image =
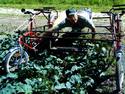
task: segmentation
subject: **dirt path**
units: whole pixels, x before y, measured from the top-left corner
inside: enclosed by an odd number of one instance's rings
[[[22,13],[21,10],[17,9],[9,8],[0,8],[0,32],[11,31],[12,31],[26,20],[27,20],[29,16],[27,14],[27,16]],[[36,22],[37,23],[40,25],[42,25],[46,24],[46,20],[44,18],[44,20],[39,17]],[[96,15],[96,17],[99,16],[106,16],[104,14],[98,13],[93,13],[94,18]],[[26,9],[31,11],[33,10],[31,9]]]

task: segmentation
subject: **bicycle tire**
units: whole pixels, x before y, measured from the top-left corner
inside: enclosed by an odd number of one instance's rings
[[[24,51],[24,53],[21,59],[21,54],[19,53],[20,51],[19,47],[18,49],[16,49],[13,51],[8,53],[5,58],[4,63],[4,68],[6,73],[10,73],[15,71],[18,70],[18,65],[23,63],[27,64],[29,59],[29,57],[26,51]],[[17,68],[15,70],[11,70],[10,67],[11,65],[12,68],[15,67]],[[11,61],[11,60],[14,56],[18,56],[14,58],[14,61]],[[20,62],[20,60],[21,60],[21,61]]]
[[[117,63],[116,66],[116,88],[118,92],[122,92],[124,80],[124,70],[122,62],[123,63],[124,62],[124,58],[123,53],[119,52],[121,53],[117,53],[118,55],[118,61],[115,63]]]

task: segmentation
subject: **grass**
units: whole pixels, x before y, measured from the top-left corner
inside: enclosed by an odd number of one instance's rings
[[[3,4],[5,5],[1,4],[0,3],[0,7],[9,8],[18,8],[19,9],[24,8],[28,8],[32,9],[36,8],[40,8],[49,6],[50,7],[54,7],[58,10],[62,10],[73,7],[77,9],[85,7],[86,8],[90,8],[95,12],[99,12],[104,10],[108,10],[112,7],[110,5],[105,7],[103,6],[99,6],[95,5],[91,6],[87,5],[80,5],[74,4],[72,5],[68,4],[62,5],[64,4],[53,4],[49,5],[45,4],[47,5],[39,4],[31,4],[33,5],[25,4],[13,4],[15,5],[11,4]]]
[[[0,7],[19,8],[19,9],[22,8],[40,8],[46,6],[52,6],[57,8],[55,9],[61,10],[68,9],[66,8],[73,7],[77,8],[84,7],[89,7],[93,9],[93,11],[101,11],[107,9],[108,9],[114,4],[124,4],[125,2],[125,0],[30,0],[30,3],[29,0],[0,0]]]

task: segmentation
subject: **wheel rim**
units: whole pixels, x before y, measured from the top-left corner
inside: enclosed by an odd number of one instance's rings
[[[18,51],[13,54],[8,58],[9,60],[7,64],[7,71],[10,72],[14,72],[18,70],[19,68],[19,64],[26,63],[27,62],[24,54],[22,58],[21,55],[22,54]]]

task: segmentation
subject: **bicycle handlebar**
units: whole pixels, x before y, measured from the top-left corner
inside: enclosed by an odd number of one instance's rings
[[[34,13],[30,11],[26,11],[26,10],[22,8],[21,11],[22,12],[25,14],[30,14],[34,15]]]
[[[103,11],[100,13],[104,13],[109,14],[111,12],[107,11]]]
[[[44,7],[41,9],[37,8],[39,9],[34,9],[34,11],[38,11],[38,13],[34,13],[30,11],[26,11],[23,7],[21,10],[21,12],[23,12],[25,14],[33,14],[31,15],[37,14],[35,15],[42,13],[51,13],[52,9],[53,10],[57,12],[54,7]]]
[[[113,10],[125,10],[125,8],[114,8],[113,6]]]
[[[54,8],[56,7],[44,7],[40,9],[34,9],[34,11],[41,11],[43,13],[51,13],[51,11],[55,11],[58,15],[58,11]]]
[[[119,15],[121,15],[125,14],[125,8],[123,7],[118,7],[121,6],[125,6],[125,4],[121,5],[113,5],[111,9],[108,11],[103,11],[100,13],[105,13],[109,15],[112,14],[118,13],[118,11],[120,11]],[[116,12],[115,13],[115,11],[116,11]]]
[[[37,12],[38,13],[34,13],[31,11],[26,11],[26,10],[22,8],[21,11],[22,12],[25,14],[37,15],[41,13],[41,11]]]
[[[34,11],[39,11],[43,13],[52,13],[48,10],[40,9],[34,9]]]

